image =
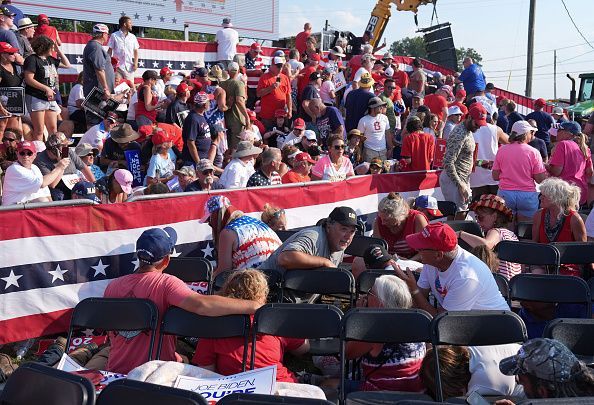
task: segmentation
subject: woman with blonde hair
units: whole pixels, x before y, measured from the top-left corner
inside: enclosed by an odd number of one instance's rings
[[[284,209],[274,206],[268,203],[266,203],[263,208],[261,216],[261,220],[266,224],[274,231],[282,231],[286,230],[287,226],[287,221]]]
[[[215,276],[224,271],[235,270],[240,270],[248,268],[256,268],[268,258],[282,243],[274,231],[262,221],[248,216],[233,206],[227,197],[220,195],[216,195],[209,198],[205,204],[205,212],[202,221],[207,223],[212,227],[213,240],[217,249],[217,266],[214,273]]]
[[[411,248],[406,241],[406,236],[419,232],[429,223],[424,214],[416,210],[410,208],[406,200],[397,193],[391,192],[379,202],[378,213],[373,225],[373,236],[384,239],[388,245],[388,252],[393,255],[396,254],[401,257],[414,260],[418,252]]]
[[[584,242],[587,240],[585,225],[580,215],[576,212],[578,208],[580,199],[580,187],[572,185],[561,179],[553,177],[543,181],[540,187],[540,193],[541,209],[537,211],[533,218],[532,238],[534,242],[541,243],[564,242],[569,242],[573,241]],[[561,266],[560,273],[570,275],[580,275],[579,266],[569,265]]]
[[[580,205],[586,204],[588,197],[588,185],[593,173],[593,167],[591,157],[591,153],[586,143],[586,137],[581,131],[580,125],[574,121],[567,121],[560,124],[557,134],[557,142],[553,150],[549,163],[545,166],[547,170],[551,175],[576,185],[580,188],[581,192]]]
[[[242,372],[243,360],[244,341],[242,337],[218,339],[200,339],[197,344],[196,351],[191,363],[215,372],[225,375],[230,375]],[[280,337],[268,335],[258,335],[257,340],[254,368],[260,368],[273,365],[277,366],[276,378],[277,382],[297,382],[295,375],[285,367],[282,361],[286,350],[293,354],[300,355],[309,351],[309,343],[307,339],[299,339]],[[245,269],[231,274],[223,286],[220,294],[226,297],[241,298],[265,304],[269,290],[266,277],[261,271],[254,269]],[[251,353],[251,347],[248,347],[248,353]]]

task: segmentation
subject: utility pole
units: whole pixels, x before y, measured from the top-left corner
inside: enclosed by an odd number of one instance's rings
[[[554,98],[556,101],[557,97],[557,83],[556,79],[557,69],[557,59],[556,48],[554,51],[554,81]]]
[[[530,0],[530,2],[528,28],[527,55],[526,87],[525,92],[526,97],[532,97],[532,85],[533,67],[534,45],[534,36],[535,14],[536,0]]]

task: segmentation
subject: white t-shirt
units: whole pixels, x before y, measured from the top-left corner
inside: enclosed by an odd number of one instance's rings
[[[135,35],[131,33],[125,34],[120,30],[119,30],[110,35],[110,37],[107,46],[113,50],[113,56],[119,61],[119,67],[127,72],[132,72],[134,59],[134,50],[139,49],[139,44]]]
[[[136,108],[135,107],[138,101],[138,92],[134,92],[134,93],[130,99],[128,111],[127,116],[127,120],[130,121],[135,121],[136,112]]]
[[[230,163],[226,166],[220,178],[219,184],[220,183],[226,188],[245,188],[250,177],[255,171],[253,165],[249,163],[245,163],[239,159],[232,159]]]
[[[459,246],[455,259],[446,271],[440,271],[435,267],[425,264],[417,284],[419,288],[430,289],[443,309],[449,311],[480,310],[509,310],[509,306],[501,294],[493,276],[486,264],[476,257]]]
[[[368,70],[363,67],[360,67],[356,72],[353,79],[354,82],[359,82],[363,73],[370,73]]]
[[[105,131],[104,124],[105,123],[101,122],[95,125],[87,130],[80,139],[79,143],[87,143],[96,148],[102,149],[104,142],[109,136],[109,132]]]
[[[2,206],[26,202],[34,200],[38,198],[51,196],[48,186],[41,188],[43,181],[43,176],[39,168],[33,164],[29,170],[17,162],[7,168],[5,175],[3,186]]]
[[[485,126],[480,127],[477,131],[472,134],[478,149],[477,154],[477,160],[483,160],[494,161],[498,150],[497,126],[492,124],[488,124]],[[492,179],[492,170],[487,169],[477,166],[470,175],[470,187],[478,187],[488,185],[497,185],[498,181]]]
[[[85,99],[83,91],[83,87],[82,85],[77,83],[72,88],[69,94],[68,101],[68,114],[72,114],[79,109],[75,103],[79,100],[83,100]]]
[[[383,114],[378,114],[374,118],[370,115],[366,115],[359,120],[358,126],[358,130],[362,132],[367,138],[364,143],[364,147],[376,151],[384,150],[387,148],[386,139],[386,130],[390,129],[388,118]]]
[[[215,40],[218,44],[217,49],[217,61],[228,60],[233,60],[236,53],[236,47],[239,42],[238,32],[231,28],[224,28],[218,31],[217,31]]]
[[[302,137],[300,136],[295,135],[293,131],[291,131],[291,132],[283,136],[278,136],[277,139],[277,147],[282,150],[285,146],[289,145],[293,145],[298,142],[301,141]]]
[[[320,97],[323,103],[328,103],[334,105],[335,101],[335,99],[331,96],[331,92],[335,92],[336,90],[334,83],[330,80],[327,80],[322,83],[320,90]]]
[[[499,362],[503,359],[517,354],[521,346],[518,344],[506,344],[504,345],[482,346],[469,346],[468,349],[470,353],[469,370],[471,374],[471,378],[468,384],[468,394],[476,391],[482,395],[488,395],[497,396],[501,395],[514,397],[523,395],[523,389],[521,385],[516,383],[515,376],[507,376],[501,373],[499,369]]]
[[[594,210],[589,213],[587,218],[585,222],[586,232],[588,237],[593,237],[594,239]]]

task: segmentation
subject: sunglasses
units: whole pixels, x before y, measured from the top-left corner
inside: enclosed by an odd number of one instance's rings
[[[333,148],[336,150],[342,150],[346,149],[346,145],[342,144],[344,145],[333,145]]]
[[[4,137],[3,140],[3,142],[16,142],[17,139],[15,138],[10,138]]]
[[[214,171],[209,169],[209,170],[202,171],[202,174],[205,175],[209,175],[214,173]]]
[[[32,156],[33,154],[33,152],[29,151],[23,151],[19,152],[19,155],[22,156]]]
[[[284,209],[281,209],[277,211],[272,215],[275,219],[281,218],[279,217],[281,216],[286,213],[285,212]]]

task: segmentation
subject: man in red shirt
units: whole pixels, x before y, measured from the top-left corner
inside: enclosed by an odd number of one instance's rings
[[[305,87],[309,84],[310,78],[311,73],[317,71],[319,63],[321,59],[320,55],[316,53],[317,54],[310,55],[307,61],[305,68],[300,71],[298,76],[297,89],[297,93],[299,101],[301,101],[301,96]]]
[[[423,132],[423,125],[419,118],[415,116],[409,119],[406,125],[407,135],[403,142],[401,153],[401,157],[407,164],[406,170],[411,171],[430,170],[432,162],[434,158],[435,145],[435,141],[432,135]]]
[[[467,95],[465,90],[464,89],[460,89],[456,91],[455,97],[455,101],[449,104],[449,107],[455,106],[459,107],[463,114],[461,118],[461,121],[465,119],[468,112],[468,109],[464,103],[466,96]]]
[[[442,123],[447,119],[448,113],[448,98],[451,94],[451,90],[450,86],[444,85],[437,90],[434,94],[426,95],[424,99],[424,104],[430,109],[431,113],[438,115],[439,118]]]
[[[394,63],[391,65],[394,69],[394,72],[392,77],[394,80],[397,86],[398,86],[402,89],[403,88],[407,88],[409,83],[409,79],[408,74],[404,71],[400,70],[399,63]]]
[[[310,23],[306,23],[305,22],[304,27],[302,32],[298,33],[295,39],[295,47],[299,52],[302,56],[305,55],[306,47],[306,42],[309,37],[310,37],[311,33],[312,27]]]
[[[287,172],[282,178],[282,184],[291,183],[295,183],[308,182],[311,180],[309,175],[312,167],[317,161],[313,160],[309,154],[305,152],[300,152],[302,153],[297,154],[295,158],[292,170]]]
[[[274,57],[268,71],[260,77],[257,89],[257,95],[261,100],[261,105],[260,116],[264,125],[267,127],[273,126],[274,115],[276,110],[282,109],[287,111],[287,118],[291,118],[292,105],[291,92],[291,87],[289,79],[286,75],[282,74],[281,70],[284,64],[284,59],[280,57]]]

